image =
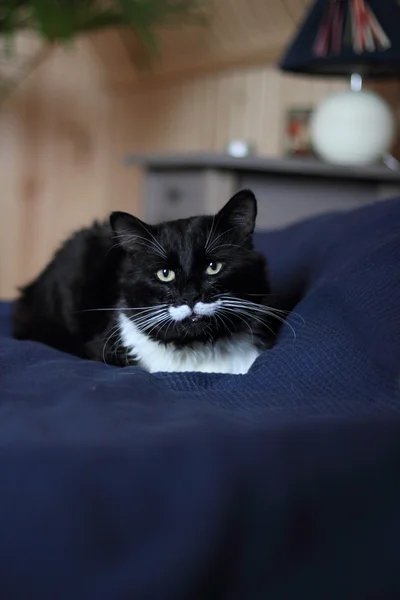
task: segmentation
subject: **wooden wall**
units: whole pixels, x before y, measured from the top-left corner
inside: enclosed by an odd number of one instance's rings
[[[259,154],[277,156],[283,153],[285,118],[288,108],[316,106],[330,91],[344,88],[344,82],[327,82],[313,78],[302,78],[283,76],[271,66],[227,70],[222,73],[201,76],[156,89],[151,88],[133,95],[133,111],[141,115],[136,130],[137,137],[132,142],[132,150],[150,151],[167,149],[180,150],[224,150],[229,140],[235,138],[248,140],[254,144]]]
[[[135,210],[137,175],[123,166],[122,157],[131,145],[134,114],[121,98],[114,98],[104,82],[103,69],[89,43],[84,40],[71,49],[54,49],[48,59],[2,104],[0,111],[0,177],[1,187],[0,212],[0,297],[14,296],[16,286],[34,276],[49,258],[62,239],[74,229],[88,223],[95,217],[104,218],[114,205]]]

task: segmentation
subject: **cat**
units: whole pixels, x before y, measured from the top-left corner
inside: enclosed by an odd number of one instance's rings
[[[76,356],[121,366],[137,365],[151,372],[196,371],[241,374],[246,373],[259,355],[272,346],[274,332],[270,320],[274,310],[267,302],[271,300],[266,259],[252,248],[257,211],[257,200],[251,190],[241,190],[214,216],[198,216],[150,225],[127,213],[113,212],[108,223],[95,223],[90,227],[79,231],[67,240],[45,269],[32,283],[21,289],[13,311],[13,333],[15,338],[40,342]]]

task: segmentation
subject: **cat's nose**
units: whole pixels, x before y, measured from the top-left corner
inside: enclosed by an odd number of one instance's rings
[[[200,297],[198,293],[196,292],[194,293],[187,293],[182,296],[182,302],[188,305],[192,310],[196,303],[200,301]]]

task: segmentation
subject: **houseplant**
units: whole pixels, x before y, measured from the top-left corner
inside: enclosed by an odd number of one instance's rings
[[[133,29],[148,48],[155,50],[157,43],[156,28],[198,15],[200,0],[4,0],[0,6],[0,33],[4,34],[8,39],[17,31],[23,29],[35,30],[48,43],[71,40],[79,33],[102,29],[110,27],[129,27]]]
[[[0,89],[8,90],[20,81],[39,60],[51,44],[73,41],[77,35],[107,28],[130,28],[146,51],[144,57],[153,57],[158,51],[157,32],[159,28],[198,18],[204,5],[204,0],[3,0],[0,4],[0,36],[3,40],[3,45],[0,44]],[[27,37],[32,36],[37,40],[22,51],[18,43],[23,31]],[[39,39],[41,50],[37,51]]]

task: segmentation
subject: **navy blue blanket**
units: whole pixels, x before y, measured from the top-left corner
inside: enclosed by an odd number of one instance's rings
[[[282,295],[301,297],[289,325],[282,328],[276,347],[259,358],[246,376],[190,374],[148,374],[137,368],[120,369],[71,357],[34,343],[13,341],[10,336],[9,307],[2,305],[0,324],[0,600],[181,600],[336,599],[381,600],[400,596],[400,199],[342,215],[324,216],[269,235],[258,235],[257,244],[269,256],[274,290]]]

